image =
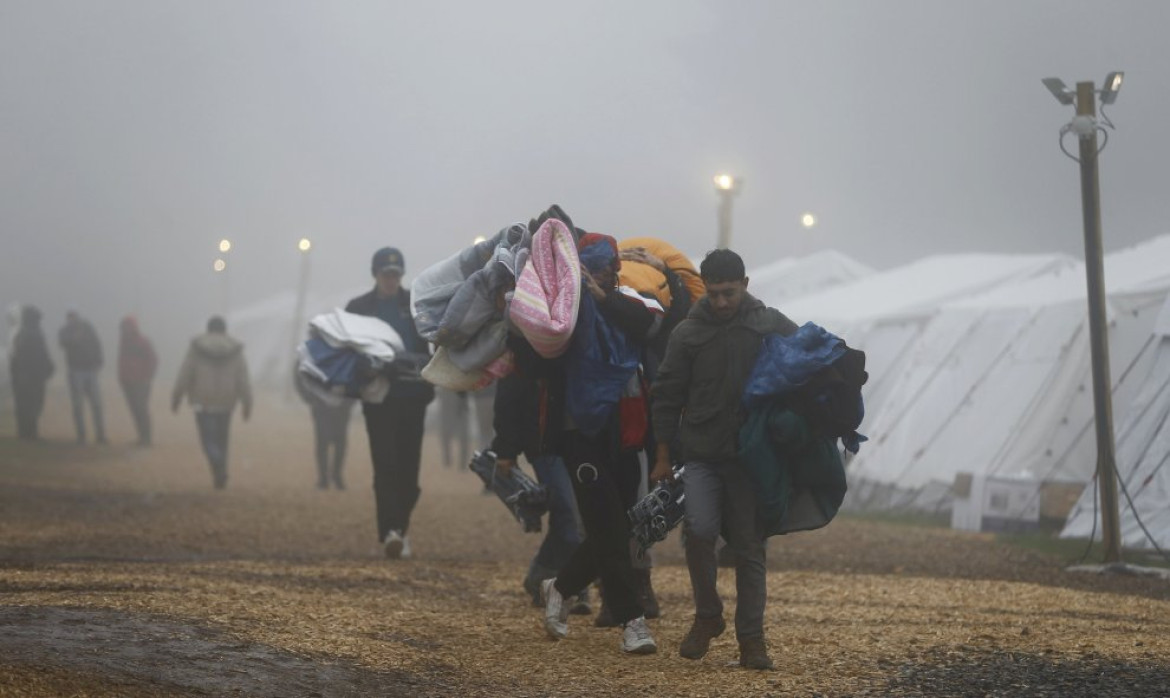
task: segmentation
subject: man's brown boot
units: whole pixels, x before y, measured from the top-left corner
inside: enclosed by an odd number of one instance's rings
[[[745,668],[759,670],[770,670],[774,668],[773,662],[768,655],[766,646],[763,637],[752,637],[739,640],[739,646],[740,652],[739,665]]]
[[[680,645],[679,653],[683,658],[699,660],[708,652],[711,640],[724,632],[726,625],[722,616],[707,618],[701,618],[696,616],[690,630]]]

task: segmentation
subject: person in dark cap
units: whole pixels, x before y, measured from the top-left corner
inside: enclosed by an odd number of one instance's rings
[[[371,291],[350,301],[345,308],[348,312],[378,318],[390,325],[402,339],[405,349],[389,368],[391,385],[385,399],[379,403],[362,402],[373,466],[378,536],[386,556],[392,560],[412,556],[408,534],[411,515],[421,492],[418,484],[425,411],[434,396],[434,387],[421,378],[421,370],[429,360],[428,344],[418,334],[411,315],[409,291],[402,284],[405,268],[403,254],[394,247],[384,247],[374,253],[370,269],[376,284]]]

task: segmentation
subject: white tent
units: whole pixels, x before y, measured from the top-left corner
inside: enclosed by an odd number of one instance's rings
[[[1120,480],[1132,503],[1121,493],[1119,502],[1122,545],[1133,548],[1152,548],[1146,530],[1161,549],[1170,548],[1170,298],[1163,305],[1150,335],[1151,369],[1141,378],[1138,396],[1126,405],[1116,404],[1114,411],[1119,417],[1115,424],[1116,444],[1116,459]],[[1086,487],[1070,514],[1061,535],[1066,538],[1086,538],[1100,535],[1100,528],[1096,487]]]
[[[750,292],[770,306],[783,309],[786,302],[863,278],[872,274],[872,269],[841,253],[833,250],[824,250],[802,257],[786,257],[763,266],[749,270]]]
[[[927,324],[887,382],[893,385],[880,410],[861,429],[873,438],[850,465],[851,504],[883,508],[903,506],[926,509],[948,506],[950,486],[957,473],[1034,480],[1085,482],[1093,469],[1092,398],[1083,264],[1026,281],[1003,286],[971,298],[950,302]],[[1116,399],[1123,402],[1139,384],[1149,365],[1148,337],[1157,311],[1170,288],[1170,275],[1160,260],[1170,259],[1170,236],[1107,256],[1106,273],[1110,322],[1110,357]]]
[[[787,315],[799,324],[812,320],[845,339],[850,345],[866,352],[870,379],[864,390],[867,413],[871,415],[879,412],[899,373],[898,368],[929,321],[944,303],[1074,266],[1073,259],[1060,255],[1019,255],[956,254],[933,256],[787,303],[781,307]]]

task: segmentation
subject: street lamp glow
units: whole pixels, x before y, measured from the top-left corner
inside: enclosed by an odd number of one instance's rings
[[[735,178],[728,174],[721,174],[714,177],[714,182],[717,189],[724,191],[729,191],[733,189],[735,185]]]
[[[803,227],[808,228],[813,228],[817,224],[817,220],[815,216],[811,213],[804,213],[801,217],[801,223]]]
[[[298,244],[298,249],[302,252],[308,252],[311,248],[311,241],[307,238],[301,238]]]
[[[486,241],[487,239],[485,236],[481,235],[474,237],[473,244],[479,244]]]
[[[232,244],[229,240],[225,238],[220,240],[218,248],[221,253],[226,253],[230,251]]]
[[[216,259],[213,264],[214,271],[219,272],[223,272],[226,268],[226,262],[222,259]]]

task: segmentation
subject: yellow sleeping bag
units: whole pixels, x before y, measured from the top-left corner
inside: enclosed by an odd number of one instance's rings
[[[619,250],[638,248],[644,248],[651,254],[663,260],[666,266],[681,277],[689,291],[692,302],[705,294],[705,287],[698,272],[688,257],[672,245],[661,239],[649,237],[638,237],[621,240],[618,244]],[[620,284],[630,286],[641,293],[653,295],[666,309],[670,304],[670,292],[666,278],[663,274],[652,267],[643,263],[623,260],[619,273]]]

